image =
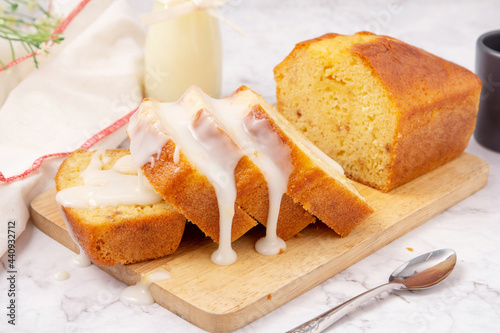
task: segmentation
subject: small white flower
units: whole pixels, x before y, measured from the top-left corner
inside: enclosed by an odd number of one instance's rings
[[[54,44],[52,41],[49,41],[41,44],[39,50],[40,48],[40,53],[41,55],[48,54],[50,49]]]

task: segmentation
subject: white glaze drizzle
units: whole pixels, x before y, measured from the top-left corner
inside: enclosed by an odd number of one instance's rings
[[[175,144],[174,163],[178,163],[181,150],[204,176],[205,175],[214,187],[218,201],[220,219],[219,248],[212,256],[212,260],[219,265],[230,265],[236,260],[236,254],[231,247],[231,226],[234,213],[234,203],[236,196],[236,189],[234,181],[234,168],[242,155],[238,148],[231,143],[229,137],[223,136],[217,128],[215,120],[207,112],[202,112],[189,101],[189,95],[185,94],[177,103],[162,103],[151,100],[144,100],[137,112],[132,116],[133,120],[129,126],[128,133],[131,140],[131,153],[138,163],[147,163],[158,150],[161,144],[165,144],[170,137]]]
[[[56,196],[56,201],[61,205],[65,207],[78,208],[91,208],[134,204],[141,205],[153,204],[161,201],[162,197],[156,193],[142,173],[135,164],[133,158],[129,156],[125,156],[121,158],[116,162],[114,167],[108,170],[102,170],[105,161],[103,161],[104,151],[101,150],[94,153],[88,166],[80,175],[85,185],[66,188],[58,192]]]
[[[236,260],[236,255],[231,246],[231,229],[236,191],[234,180],[234,168],[243,155],[247,155],[261,170],[268,184],[270,204],[267,225],[266,237],[256,243],[257,251],[264,254],[276,254],[286,247],[285,242],[276,236],[277,223],[282,196],[286,191],[289,175],[292,169],[288,148],[279,139],[267,120],[256,119],[251,112],[251,107],[260,102],[252,91],[243,91],[233,96],[220,100],[210,98],[197,87],[190,87],[177,103],[163,103],[146,99],[134,116],[128,131],[131,141],[131,152],[136,161],[146,163],[160,146],[165,144],[170,136],[175,143],[174,163],[178,162],[176,155],[180,149],[188,158],[209,180],[215,188],[219,207],[220,225],[219,248],[211,257],[216,264],[227,265]],[[231,142],[219,131],[218,126],[240,147],[235,150]],[[196,118],[196,126],[192,125]]]
[[[116,161],[112,168],[112,170],[116,172],[121,174],[132,175],[137,175],[141,173],[139,171],[138,173],[138,168],[135,163],[133,159],[132,155],[125,155]],[[106,157],[107,156],[102,156],[104,162],[104,157]]]
[[[291,161],[289,147],[283,144],[267,119],[257,119],[251,109],[260,102],[257,96],[250,90],[239,91],[236,95],[220,100],[211,98],[203,93],[199,88],[193,87],[190,102],[204,108],[216,118],[223,129],[238,146],[242,150],[244,155],[248,156],[261,171],[267,183],[269,194],[269,209],[266,227],[266,236],[258,241],[255,246],[258,253],[269,255],[275,255],[286,248],[286,243],[276,235],[280,207],[282,198],[287,189],[289,176],[293,168]]]
[[[71,239],[72,239],[74,243],[78,246],[79,250],[79,253],[71,258],[70,263],[73,267],[82,268],[87,267],[91,265],[91,261],[90,260],[86,255],[82,248],[77,241],[75,237],[72,229],[62,208],[61,204],[57,201],[59,210]],[[57,194],[56,197],[57,199]]]
[[[166,272],[153,272],[145,275],[141,275],[141,279],[137,283],[126,288],[122,291],[120,296],[121,300],[129,304],[145,306],[154,304],[154,300],[151,294],[149,289],[152,283],[169,279],[171,275]]]
[[[152,112],[148,112],[141,107],[138,111],[133,114],[129,121],[127,133],[131,139],[130,142],[130,150],[136,165],[140,167],[144,166],[147,163],[151,163],[151,167],[154,167],[155,157],[153,156],[159,157],[163,147],[169,139],[162,128],[160,120],[156,114]],[[141,105],[150,103],[150,99],[145,99]]]
[[[204,110],[200,110],[197,114],[197,118],[195,122],[190,123],[188,127],[191,132],[193,138],[205,149],[206,157],[197,161],[204,162],[197,166],[200,170],[209,180],[214,187],[218,201],[219,215],[219,247],[211,256],[212,261],[219,265],[229,265],[235,262],[237,258],[236,252],[231,248],[231,239],[232,221],[235,213],[234,206],[236,198],[236,187],[234,175],[234,168],[242,156],[241,151],[238,150],[226,136],[219,132],[218,127],[214,118]],[[206,159],[207,157],[209,161],[202,161]],[[200,153],[204,152],[200,149]]]
[[[70,263],[73,267],[82,268],[90,266],[92,263],[83,250],[81,246],[77,244],[79,248],[79,253],[71,258]]]
[[[178,164],[180,159],[180,150],[178,145],[177,144],[174,151],[174,155],[173,160],[175,164]]]
[[[110,206],[116,206],[120,204],[139,204],[144,205],[156,203],[162,200],[161,196],[156,193],[142,173],[141,169],[137,167],[131,155],[126,155],[116,161],[113,167],[108,170],[102,170],[103,165],[111,160],[109,157],[105,156],[105,150],[99,150],[94,153],[88,166],[79,176],[83,179],[84,185],[67,188],[57,192],[56,199],[61,214],[71,238],[79,248],[79,254],[72,258],[70,262],[73,267],[85,267],[90,266],[91,262],[76,239],[64,213],[61,207],[76,208],[92,208]]]
[[[292,170],[290,151],[287,146],[283,145],[275,132],[271,130],[269,122],[263,119],[257,119],[254,117],[247,117],[243,123],[245,129],[253,139],[253,146],[247,146],[256,153],[248,155],[252,160],[260,169],[266,180],[269,193],[269,209],[266,227],[266,236],[258,240],[255,245],[257,252],[266,255],[276,255],[282,250],[286,249],[286,244],[282,239],[277,236],[277,227],[281,202],[283,196],[287,189],[289,176]]]

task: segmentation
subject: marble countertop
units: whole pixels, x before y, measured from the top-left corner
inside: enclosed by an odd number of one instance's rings
[[[467,151],[487,161],[490,165],[489,181],[486,187],[366,258],[260,319],[236,332],[244,333],[284,332],[358,294],[387,281],[389,275],[398,265],[418,254],[439,248],[453,248],[458,254],[457,267],[447,280],[435,288],[423,291],[385,293],[365,303],[355,311],[343,318],[327,331],[334,332],[496,332],[500,326],[500,263],[498,252],[500,237],[500,154],[484,148],[471,138]],[[330,32],[350,34],[363,29],[396,37],[473,70],[476,39],[484,32],[498,29],[500,4],[497,0],[457,1],[298,1],[255,1],[230,0],[221,10],[222,14],[235,22],[247,32],[243,36],[223,25],[224,61],[223,93],[227,94],[243,83],[262,94],[269,102],[275,102],[275,88],[272,70],[292,49],[295,43]],[[119,296],[125,285],[94,266],[83,269],[72,267],[69,262],[74,254],[30,224],[16,243],[18,274],[18,317],[16,327],[5,327],[5,307],[1,313],[0,332],[175,332],[192,333],[205,332],[156,304],[151,306],[133,306],[120,301]],[[2,269],[0,286],[1,300],[7,293],[6,272]],[[139,13],[147,11],[147,6],[137,0],[130,0],[132,7]],[[64,281],[55,280],[54,274],[61,270],[67,271],[71,277]]]

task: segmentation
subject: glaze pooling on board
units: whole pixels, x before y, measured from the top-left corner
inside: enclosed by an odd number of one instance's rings
[[[208,246],[201,246],[196,242],[185,242],[183,250],[172,254],[169,260],[160,259],[121,267],[115,271],[109,267],[99,267],[125,283],[131,283],[131,279],[139,279],[142,273],[150,271],[152,267],[159,270],[168,269],[173,276],[172,280],[159,283],[157,288],[150,288],[157,303],[204,330],[232,332],[278,308],[282,305],[402,236],[485,186],[488,180],[488,163],[476,156],[465,153],[455,160],[389,193],[383,193],[362,185],[357,186],[361,194],[369,199],[377,213],[370,216],[364,226],[348,237],[339,239],[325,226],[318,225],[305,230],[302,238],[292,238],[284,255],[263,260],[251,250],[251,241],[254,235],[245,234],[235,247],[237,251],[245,251],[248,255],[242,263],[221,269],[207,267]],[[30,204],[34,225],[48,235],[68,248],[73,250],[73,244],[54,203],[55,190],[53,189],[36,197]],[[222,282],[223,276],[233,281],[228,284]],[[272,293],[272,302],[265,297]]]
[[[152,283],[165,280],[170,279],[170,274],[163,272],[153,272],[145,275],[141,275],[141,279],[137,283],[126,288],[121,292],[120,299],[125,302],[130,304],[143,306],[150,305],[155,303],[154,299],[149,289]]]
[[[257,251],[264,254],[276,254],[287,245],[276,235],[277,223],[282,196],[287,190],[288,180],[292,167],[289,148],[283,144],[278,136],[272,129],[268,119],[260,119],[251,110],[261,102],[251,90],[244,90],[224,99],[213,99],[198,88],[193,86],[175,103],[164,103],[148,99],[143,102],[137,112],[132,116],[128,131],[131,141],[131,153],[138,164],[143,165],[152,160],[153,156],[158,156],[164,144],[170,139],[175,143],[174,163],[178,162],[180,150],[195,167],[204,175],[214,187],[219,207],[219,247],[211,257],[214,262],[221,265],[228,265],[236,261],[236,254],[231,247],[231,231],[236,195],[236,188],[234,176],[234,169],[243,156],[248,156],[261,171],[268,185],[270,206],[268,216],[266,237],[258,242],[256,246]]]

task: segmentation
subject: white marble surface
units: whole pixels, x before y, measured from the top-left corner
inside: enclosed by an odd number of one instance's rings
[[[385,282],[394,268],[417,254],[438,248],[451,247],[457,251],[458,266],[448,279],[438,287],[426,291],[385,294],[370,301],[339,321],[328,332],[497,332],[500,327],[500,263],[498,252],[500,237],[500,154],[481,147],[472,138],[467,151],[484,159],[490,164],[489,182],[485,188],[361,261],[289,303],[238,331],[242,333],[263,332],[284,332],[353,296]],[[230,0],[222,10],[223,14],[239,24],[247,33],[243,36],[223,26],[224,50],[224,93],[228,93],[243,83],[259,92],[271,102],[275,101],[272,69],[290,52],[296,42],[328,32],[351,33],[365,29],[399,38],[471,69],[474,65],[475,40],[481,33],[499,28],[500,2],[496,0],[424,1],[252,1]],[[197,333],[203,331],[157,305],[142,307],[125,304],[119,300],[119,293],[125,285],[93,266],[85,269],[74,268],[68,263],[73,253],[30,225],[17,241],[17,326],[6,325],[6,304],[7,288],[5,267],[0,270],[0,332],[176,332]],[[69,272],[70,279],[58,282],[53,276],[59,269]],[[147,10],[147,6],[137,0],[130,1],[138,13]]]

